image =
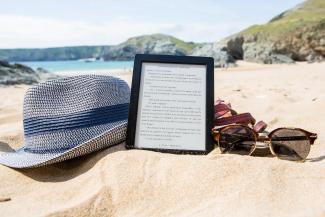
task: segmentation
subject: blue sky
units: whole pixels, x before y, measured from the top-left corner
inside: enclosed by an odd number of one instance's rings
[[[267,1],[257,0],[162,0],[158,1],[154,0],[70,0],[30,0],[26,1],[18,0],[0,0],[0,48],[18,48],[70,46],[81,45],[97,45],[118,44],[130,37],[146,34],[159,33],[169,34],[187,41],[204,42],[216,41],[239,31],[251,25],[265,23],[274,16],[304,1],[301,0],[272,0]]]

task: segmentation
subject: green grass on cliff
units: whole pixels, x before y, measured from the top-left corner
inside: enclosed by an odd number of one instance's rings
[[[154,34],[150,35],[147,35],[135,37],[129,39],[125,42],[121,44],[126,45],[133,45],[138,46],[140,47],[146,45],[144,44],[149,44],[154,42],[158,40],[169,41],[174,44],[177,47],[184,50],[189,53],[191,51],[197,46],[197,44],[190,42],[186,42],[176,38],[172,36],[161,34]]]
[[[242,35],[253,35],[257,34],[261,36],[273,37],[277,37],[295,30],[301,28],[308,26],[318,25],[321,23],[325,23],[325,0],[309,0],[301,4],[296,7],[281,14],[275,17],[269,22],[263,25],[256,25],[252,26],[245,30],[239,33]]]
[[[181,40],[174,37],[171,37],[171,42],[175,44],[176,46],[185,50],[188,52],[192,51],[192,50],[198,45],[192,42],[185,42]]]

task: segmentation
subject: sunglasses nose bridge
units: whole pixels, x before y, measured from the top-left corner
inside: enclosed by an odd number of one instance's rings
[[[257,143],[259,143],[261,147],[265,148],[269,147],[270,150],[272,154],[274,154],[274,150],[273,152],[271,145],[271,140],[268,136],[264,135],[260,136],[259,136],[257,140]]]
[[[270,150],[272,155],[276,156],[275,150],[274,152],[272,145],[272,142],[270,138],[267,139],[267,141],[266,139],[264,143],[267,144]]]
[[[269,139],[265,140],[264,139],[264,144],[268,146],[272,145],[271,144],[271,140]]]
[[[266,145],[271,143],[271,139],[266,135],[258,135],[257,142],[260,142],[266,144]]]

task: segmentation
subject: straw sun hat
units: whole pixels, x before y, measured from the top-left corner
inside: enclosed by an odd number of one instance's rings
[[[115,145],[125,140],[130,92],[129,86],[122,80],[109,76],[85,75],[54,80],[39,84],[29,89],[26,94],[24,100],[23,116],[24,128],[24,146],[16,151],[5,153],[0,155],[0,163],[10,167],[19,168],[38,167],[62,161],[86,154]]]

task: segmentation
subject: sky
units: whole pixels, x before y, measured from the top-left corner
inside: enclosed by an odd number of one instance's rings
[[[120,43],[131,37],[147,34],[160,33],[169,34],[186,41],[203,42],[211,42],[216,41],[235,33],[251,25],[264,23],[280,13],[295,6],[304,0],[270,0],[266,1],[258,0],[143,0],[17,0],[0,0],[0,48],[38,48],[83,45],[112,45]]]

